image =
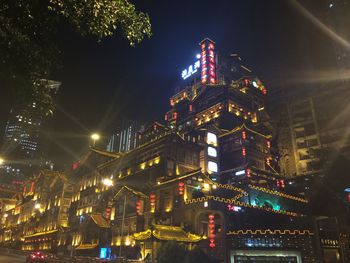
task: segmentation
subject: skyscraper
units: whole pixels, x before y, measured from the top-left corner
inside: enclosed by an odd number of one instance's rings
[[[131,150],[135,148],[138,144],[138,133],[140,130],[141,126],[138,122],[130,120],[125,120],[124,118],[117,129],[116,133],[111,136],[107,145],[106,150],[110,152],[126,152]]]
[[[1,154],[6,161],[0,170],[1,180],[4,183],[18,183],[22,181],[34,171],[41,163],[40,142],[40,131],[44,117],[42,112],[39,108],[38,103],[35,99],[27,105],[21,107],[17,106],[12,109],[5,129],[4,138],[4,143],[1,150]],[[56,93],[61,83],[49,80],[45,84],[49,93]]]
[[[217,54],[214,41],[205,38],[200,44],[200,53],[194,63],[182,71],[181,77],[184,81],[184,89],[170,98],[171,109],[165,116],[169,129],[175,129],[186,138],[195,141],[201,141],[204,148],[200,156],[202,171],[211,175],[214,179],[228,181],[250,177],[256,170],[270,172],[274,172],[273,161],[270,150],[271,144],[271,127],[268,116],[265,111],[264,103],[267,91],[266,87],[262,83],[243,62],[239,54],[232,54],[228,57]]]

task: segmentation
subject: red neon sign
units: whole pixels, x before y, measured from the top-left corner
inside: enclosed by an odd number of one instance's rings
[[[209,240],[210,244],[209,242],[209,247],[214,248],[216,246],[215,243],[215,225],[214,216],[213,214],[209,214],[208,219],[209,217]]]
[[[215,51],[215,43],[210,40],[207,38],[200,43],[201,49],[201,80],[202,84],[217,84],[216,73]]]

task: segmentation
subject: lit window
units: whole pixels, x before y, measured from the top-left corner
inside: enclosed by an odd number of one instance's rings
[[[218,172],[218,167],[217,163],[212,161],[208,161],[208,172],[210,173],[214,173]]]
[[[217,137],[214,133],[208,132],[207,135],[207,144],[216,145],[217,143]]]
[[[208,149],[208,155],[212,157],[217,157],[217,150],[213,147],[209,146]]]

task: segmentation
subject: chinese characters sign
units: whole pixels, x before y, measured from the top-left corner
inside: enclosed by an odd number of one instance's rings
[[[216,84],[217,82],[216,75],[216,71],[215,50],[215,43],[209,39],[207,38],[200,43],[201,49],[201,80],[202,84]]]
[[[189,66],[188,69],[185,69],[183,70],[181,75],[184,80],[196,73],[200,67],[200,60],[197,60],[194,64]]]

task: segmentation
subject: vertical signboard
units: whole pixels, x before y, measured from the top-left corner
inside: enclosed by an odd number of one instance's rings
[[[201,80],[202,84],[217,84],[216,68],[215,51],[215,42],[207,38],[200,42],[201,52]]]

